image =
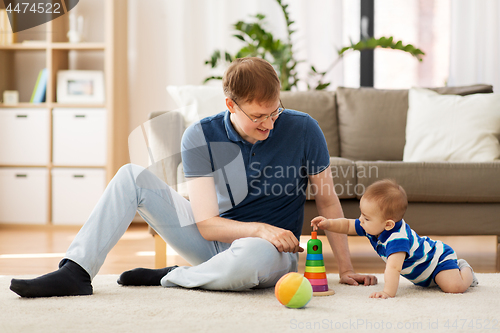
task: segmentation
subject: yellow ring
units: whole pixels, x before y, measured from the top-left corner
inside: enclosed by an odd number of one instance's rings
[[[325,266],[306,266],[305,268],[305,272],[316,273],[320,273],[325,272]]]

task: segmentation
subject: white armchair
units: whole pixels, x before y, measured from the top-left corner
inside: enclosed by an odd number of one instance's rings
[[[185,129],[184,116],[180,113],[173,110],[168,112],[154,112],[149,114],[149,121],[143,125],[143,133],[146,139],[147,150],[149,155],[148,157],[151,164],[148,169],[178,192],[187,197],[185,186],[183,179],[182,164],[182,160],[180,152],[180,147],[182,135]],[[154,236],[155,242],[155,267],[158,268],[166,267],[167,261],[166,251],[167,247],[165,241],[150,227],[150,233]],[[182,179],[177,179],[179,174]],[[179,189],[183,190],[180,193]]]

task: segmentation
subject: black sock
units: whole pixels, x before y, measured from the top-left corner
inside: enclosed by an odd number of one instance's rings
[[[31,280],[12,279],[10,289],[22,297],[41,297],[64,296],[91,295],[93,291],[89,274],[80,266],[71,260],[66,260],[58,270]]]
[[[126,286],[161,286],[160,282],[163,277],[167,274],[174,269],[178,267],[177,265],[173,266],[167,267],[160,269],[154,269],[138,268],[124,272],[122,273],[117,281],[118,284]]]

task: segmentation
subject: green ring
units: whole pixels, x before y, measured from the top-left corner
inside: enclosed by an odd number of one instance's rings
[[[306,260],[306,266],[324,266],[324,260]]]

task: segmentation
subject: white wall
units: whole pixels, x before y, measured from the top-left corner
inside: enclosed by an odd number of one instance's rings
[[[268,28],[277,38],[286,39],[286,24],[280,7],[275,0],[150,0],[129,0],[129,27],[128,31],[129,43],[130,131],[145,121],[149,112],[174,109],[175,105],[165,90],[166,85],[201,85],[205,77],[212,75],[222,75],[223,69],[213,71],[204,63],[215,49],[226,50],[233,54],[241,47],[241,43],[231,35],[235,32],[231,26],[239,20],[249,21],[249,15],[261,13],[267,16]],[[336,59],[336,50],[349,40],[343,34],[342,25],[343,9],[342,0],[287,0],[290,14],[296,22],[295,46],[297,59],[304,59],[315,65],[318,70],[325,69]],[[343,67],[342,63],[336,67],[332,77],[336,78],[335,84],[343,84]],[[302,64],[307,67],[305,73],[309,70],[308,65]],[[354,5],[347,8],[359,8]],[[360,35],[357,31],[354,38]],[[359,17],[359,12],[353,15]]]
[[[280,11],[279,7],[274,1],[264,0],[247,1],[237,0],[209,0],[205,1],[195,0],[147,0],[129,0],[129,28],[128,32],[129,48],[130,125],[131,131],[145,121],[149,112],[174,109],[175,104],[166,91],[166,85],[202,84],[204,78],[212,74],[210,67],[204,64],[215,49],[226,49],[232,52],[238,49],[238,41],[233,37],[231,25],[240,19],[248,19],[246,13],[268,11]],[[241,16],[229,15],[228,13],[238,12]]]

